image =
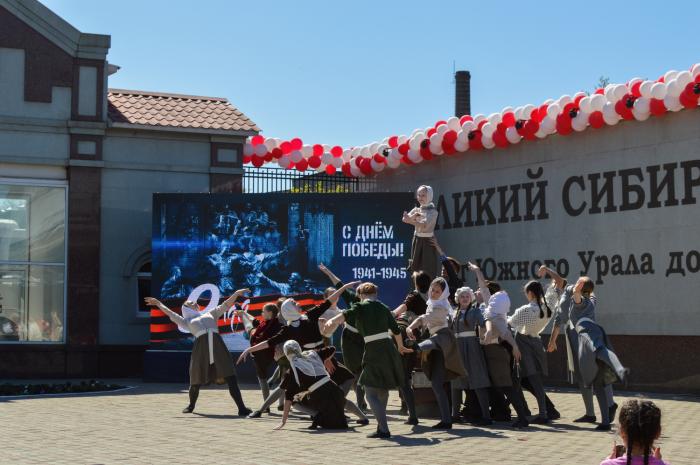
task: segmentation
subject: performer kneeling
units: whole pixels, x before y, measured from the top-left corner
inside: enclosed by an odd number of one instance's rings
[[[431,283],[430,292],[430,299],[428,300],[426,313],[420,316],[408,327],[407,334],[410,338],[415,339],[413,330],[425,325],[430,333],[430,337],[416,346],[417,351],[429,351],[427,358],[423,364],[423,371],[430,380],[441,413],[441,421],[432,427],[436,429],[452,429],[452,419],[450,405],[444,383],[453,379],[462,377],[466,375],[460,356],[455,336],[449,328],[448,321],[451,309],[448,299],[450,292],[446,280],[442,278],[437,278]]]
[[[189,370],[190,375],[189,404],[182,413],[193,413],[201,385],[207,385],[213,382],[221,384],[225,381],[228,385],[230,394],[237,406],[239,416],[245,416],[252,412],[245,405],[237,383],[236,374],[232,358],[223,340],[218,332],[217,320],[232,306],[239,296],[251,291],[247,289],[240,289],[213,310],[201,314],[197,302],[187,301],[182,306],[182,316],[174,312],[155,298],[146,297],[145,302],[149,305],[156,306],[162,311],[175,323],[182,332],[191,333],[196,337],[192,351]]]
[[[345,321],[345,316],[355,319],[358,332],[364,337],[365,347],[362,363],[362,372],[358,380],[361,385],[365,386],[367,399],[374,414],[378,424],[376,433],[370,434],[369,438],[390,438],[390,434],[386,417],[389,389],[396,389],[403,385],[403,368],[399,352],[412,352],[404,347],[399,328],[389,308],[377,300],[377,286],[371,283],[363,283],[356,289],[360,302],[353,303],[350,309],[326,322],[326,327],[330,330]],[[396,345],[390,340],[389,331],[393,332]]]
[[[291,340],[284,343],[283,349],[292,369],[284,375],[281,385],[285,392],[285,400],[282,421],[275,429],[279,430],[286,424],[292,404],[299,404],[300,410],[311,415],[313,419],[311,428],[347,429],[348,425],[344,414],[345,402],[345,396],[343,392],[331,379],[324,365],[324,359],[332,357],[335,351],[334,347],[321,348],[318,352],[312,350],[302,352],[302,348],[297,341]]]

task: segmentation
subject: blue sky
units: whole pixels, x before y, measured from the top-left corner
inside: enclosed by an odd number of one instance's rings
[[[453,65],[472,73],[472,113],[491,113],[509,106],[526,104],[594,88],[600,76],[608,76],[612,82],[624,82],[633,77],[655,78],[671,69],[686,69],[699,60],[697,8],[688,1],[663,2],[565,1],[511,2],[462,1],[418,2],[365,1],[339,2],[317,1],[241,2],[221,0],[201,0],[194,2],[153,0],[107,2],[92,0],[43,0],[44,4],[82,31],[112,35],[109,60],[123,68],[109,80],[112,87],[226,97],[256,122],[268,137],[301,137],[305,143],[360,145],[425,126],[454,114]]]

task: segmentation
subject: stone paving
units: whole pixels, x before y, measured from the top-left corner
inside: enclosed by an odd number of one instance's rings
[[[91,465],[96,464],[330,464],[454,464],[463,463],[486,464],[597,464],[610,450],[616,434],[595,432],[588,426],[582,427],[570,421],[583,412],[580,396],[572,391],[558,391],[550,394],[564,417],[551,426],[536,426],[523,431],[514,430],[501,423],[487,429],[458,425],[451,431],[435,432],[428,427],[436,421],[427,418],[417,427],[402,425],[404,418],[398,413],[399,399],[395,392],[390,399],[390,426],[394,436],[389,440],[371,440],[364,437],[374,429],[374,423],[345,432],[307,431],[308,421],[303,418],[291,419],[283,431],[271,431],[281,420],[276,411],[257,420],[240,419],[226,390],[216,388],[202,389],[195,415],[179,413],[187,402],[186,386],[169,384],[147,384],[122,380],[136,387],[119,393],[6,399],[0,401],[0,465],[49,464]],[[693,464],[700,436],[700,398],[651,395],[662,409],[664,430],[660,443],[665,459],[676,465]],[[260,392],[251,385],[244,388],[245,402],[254,407],[260,400]],[[633,393],[616,396],[618,403]],[[537,405],[527,393],[530,405]]]

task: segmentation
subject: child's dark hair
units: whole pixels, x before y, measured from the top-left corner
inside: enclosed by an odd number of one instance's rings
[[[413,279],[417,290],[422,293],[427,293],[429,289],[430,285],[432,281],[432,277],[424,271],[418,271],[413,273]]]
[[[502,290],[501,286],[498,282],[494,281],[487,280],[486,283],[488,289],[490,294],[494,294]]]
[[[277,318],[279,313],[279,306],[273,303],[268,303],[263,306],[263,310],[266,311],[271,312],[273,316],[273,319]]]
[[[632,449],[635,444],[641,446],[644,452],[644,465],[648,465],[652,446],[654,442],[659,436],[661,432],[661,411],[652,401],[632,399],[625,402],[620,409],[619,418],[620,431],[625,433],[627,440],[626,448],[627,450],[627,465],[631,465],[632,455]]]
[[[594,283],[592,279],[589,277],[585,276],[582,278],[584,282],[581,290],[582,294],[588,296],[593,293],[594,287]]]
[[[543,302],[547,310],[547,316],[548,318],[552,316],[552,312],[546,301],[544,297],[544,290],[542,286],[538,281],[532,280],[526,284],[524,289],[526,293],[530,292],[534,293],[540,312],[539,318],[544,318],[545,315],[542,306]]]

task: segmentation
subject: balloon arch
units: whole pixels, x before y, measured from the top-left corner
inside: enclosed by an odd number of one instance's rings
[[[323,144],[306,145],[300,138],[285,140],[257,135],[248,138],[244,147],[244,163],[257,167],[273,162],[286,169],[295,169],[302,172],[309,170],[334,174],[339,171],[349,177],[363,177],[389,169],[397,169],[401,164],[412,165],[444,155],[448,156],[473,150],[487,150],[496,147],[505,148],[521,141],[542,139],[553,134],[565,135],[583,131],[589,127],[596,129],[615,125],[622,120],[644,121],[651,116],[659,116],[686,108],[697,108],[700,97],[700,62],[685,71],[670,71],[654,81],[635,78],[624,84],[609,84],[590,95],[580,92],[572,96],[565,95],[556,100],[550,99],[538,106],[528,105],[515,108],[507,107],[500,112],[489,115],[462,116],[439,121],[429,128],[414,130],[411,135],[393,135],[381,141],[357,147],[345,148]]]

